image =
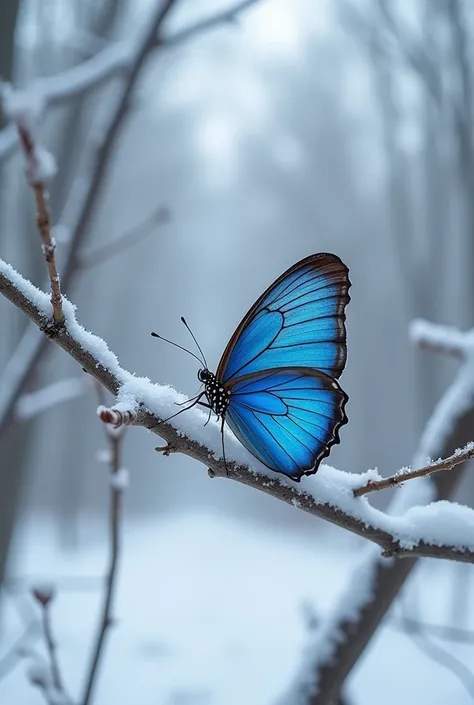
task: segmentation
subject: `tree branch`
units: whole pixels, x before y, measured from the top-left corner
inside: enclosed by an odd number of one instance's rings
[[[122,503],[125,486],[121,479],[127,473],[122,466],[121,455],[123,435],[123,429],[114,429],[107,425],[105,427],[110,449],[110,504],[109,521],[110,543],[110,561],[107,575],[104,599],[97,637],[86,682],[84,695],[81,701],[82,705],[89,705],[97,677],[98,671],[104,648],[106,635],[112,624],[112,608],[116,585],[117,571],[120,552],[120,527],[122,515]]]
[[[474,458],[474,443],[469,443],[465,448],[457,450],[454,454],[445,459],[441,459],[421,468],[412,470],[408,468],[402,469],[392,476],[379,480],[369,480],[367,484],[354,489],[354,496],[359,497],[375,491],[392,488],[403,483],[408,480],[418,478],[425,477],[435,472],[451,470],[458,465]]]
[[[391,517],[370,506],[365,497],[355,498],[352,491],[360,484],[361,476],[335,470],[327,466],[321,468],[316,476],[307,479],[298,487],[285,479],[281,479],[262,466],[229,434],[226,440],[229,460],[226,465],[221,457],[219,425],[215,423],[197,432],[189,420],[199,421],[203,416],[199,410],[186,411],[187,422],[180,416],[174,420],[175,427],[163,421],[177,402],[183,401],[183,397],[147,380],[138,378],[121,368],[116,357],[108,348],[103,340],[84,330],[76,321],[73,306],[64,298],[65,325],[61,329],[50,328],[51,306],[47,296],[18,274],[7,264],[0,260],[0,292],[25,313],[58,345],[74,358],[82,368],[118,398],[115,409],[121,412],[136,413],[134,424],[148,429],[164,438],[173,449],[198,460],[211,470],[213,476],[231,478],[355,533],[379,545],[385,555],[400,557],[415,556],[429,556],[474,563],[474,544],[472,528],[474,524],[474,510],[445,503],[434,504],[429,507],[415,507],[404,515]],[[433,517],[445,516],[446,521],[438,522],[437,532],[433,528]],[[453,523],[459,528],[459,542],[453,543]],[[443,529],[450,521],[450,539],[445,540]],[[374,478],[373,470],[361,477],[366,481]],[[419,536],[414,536],[413,525],[421,525]]]

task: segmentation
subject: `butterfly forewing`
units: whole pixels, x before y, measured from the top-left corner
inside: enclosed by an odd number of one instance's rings
[[[315,368],[337,379],[342,372],[346,359],[345,307],[349,300],[349,286],[348,269],[336,255],[322,253],[307,258],[296,264],[275,281],[262,295],[246,315],[232,337],[223,355],[217,371],[217,379],[226,383],[244,375],[264,370],[291,366]]]

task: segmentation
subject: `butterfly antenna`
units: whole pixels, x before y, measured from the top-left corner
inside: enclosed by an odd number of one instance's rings
[[[196,356],[193,352],[182,346],[154,332],[153,333],[152,331],[151,336],[159,339],[177,348],[178,348],[194,357],[200,364],[203,364],[203,360],[202,360]],[[207,368],[207,363],[206,366]]]
[[[207,361],[202,349],[190,327],[184,317],[182,315],[181,320],[182,322],[185,326],[190,334],[196,345],[202,357],[202,361],[203,361],[206,368],[207,370],[208,366]]]

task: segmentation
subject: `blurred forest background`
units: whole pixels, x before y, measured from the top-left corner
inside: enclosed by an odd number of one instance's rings
[[[228,338],[251,303],[274,278],[298,259],[318,251],[335,252],[349,265],[353,287],[348,312],[348,364],[341,383],[349,394],[348,423],[328,462],[338,468],[358,472],[374,466],[386,475],[411,462],[420,433],[455,370],[455,362],[415,350],[409,339],[409,322],[418,317],[466,329],[474,325],[474,62],[474,4],[468,0],[262,0],[236,21],[155,54],[145,68],[87,236],[87,253],[113,242],[163,208],[170,212],[167,223],[155,223],[134,246],[103,261],[85,262],[66,294],[78,305],[80,323],[104,338],[126,368],[192,396],[197,389],[196,368],[191,358],[150,337],[151,329],[185,345],[189,342],[179,316],[186,315],[214,370]],[[126,434],[125,454],[132,481],[126,497],[126,552],[136,557],[139,527],[144,525],[151,552],[141,566],[128,595],[151,593],[150,580],[165,602],[159,567],[178,574],[191,592],[199,581],[199,561],[189,548],[220,533],[228,539],[209,561],[242,567],[239,579],[251,585],[257,563],[265,561],[268,575],[279,581],[301,547],[299,594],[289,600],[295,624],[303,593],[323,613],[331,592],[338,590],[363,543],[235,482],[210,481],[204,469],[184,456],[163,457],[154,451],[154,438],[133,429]],[[75,363],[59,350],[51,350],[31,384],[31,390],[72,376],[84,385],[84,394],[13,426],[1,438],[0,578],[8,555],[7,573],[76,571],[80,555],[84,575],[100,573],[100,547],[106,524],[107,483],[95,454],[105,443],[96,415],[97,398]],[[109,42],[134,41],[148,20],[153,0],[2,0],[0,7],[0,77],[20,88],[62,72],[100,52]],[[50,187],[54,221],[74,206],[73,189],[99,121],[118,88],[116,77],[49,109],[40,134],[58,162],[59,174]],[[44,282],[44,267],[34,227],[33,205],[18,152],[0,163],[0,255],[39,286]],[[397,680],[392,694],[364,661],[352,687],[350,703],[400,703],[473,702],[452,673],[444,680],[428,657],[408,650],[414,668],[406,694]],[[444,618],[468,626],[470,566],[437,567],[437,594]],[[141,702],[180,705],[234,702],[235,686],[226,679],[215,701],[211,685],[155,693]],[[9,303],[0,300],[0,371],[5,371],[28,323]],[[182,0],[167,23],[169,32],[226,6],[217,0]],[[276,676],[269,666],[256,699],[239,691],[239,702],[271,703],[292,663]],[[392,634],[376,663],[379,675],[404,647],[402,637]],[[285,657],[296,662],[304,628],[299,625],[293,638],[283,635]],[[0,685],[15,703],[21,678],[11,676]],[[474,482],[466,480],[458,491],[463,503],[472,505]],[[119,688],[118,654],[110,653],[110,682]],[[263,651],[274,638],[269,615],[259,642]],[[4,646],[17,627],[10,621],[4,606]],[[247,564],[244,549],[256,541],[263,549]],[[151,663],[163,657],[160,643],[145,653]],[[107,696],[102,702],[130,702],[120,692]],[[36,703],[39,696],[26,689],[21,703]],[[312,591],[305,570],[313,550]],[[320,573],[333,576],[320,595]],[[209,574],[202,582],[202,594],[209,592]],[[228,652],[234,667],[241,654]],[[73,640],[74,624],[63,640]],[[261,590],[273,590],[270,577]],[[131,666],[125,678],[137,680]]]

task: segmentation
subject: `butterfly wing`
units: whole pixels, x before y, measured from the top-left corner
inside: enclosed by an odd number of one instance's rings
[[[225,418],[231,429],[244,446],[269,468],[286,475],[293,480],[299,481],[302,475],[315,473],[322,459],[328,455],[332,446],[339,441],[339,428],[347,422],[345,407],[348,398],[337,382],[318,370],[303,368],[285,368],[277,370],[266,370],[241,377],[229,386],[231,395]]]
[[[227,383],[241,376],[270,369],[288,367],[302,367],[317,368],[331,377],[338,378],[344,369],[346,356],[345,308],[350,298],[348,292],[350,285],[347,266],[334,254],[320,253],[301,260],[284,273],[265,291],[248,312],[236,330],[225,350],[218,367],[217,378],[223,383]]]

